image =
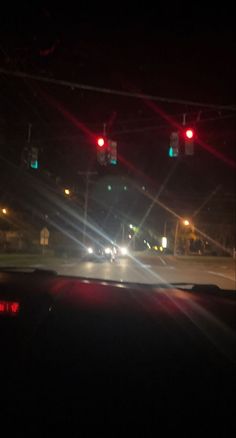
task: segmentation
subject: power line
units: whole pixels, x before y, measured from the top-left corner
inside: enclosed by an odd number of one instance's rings
[[[232,105],[226,105],[206,103],[191,101],[180,99],[168,98],[164,97],[131,92],[112,89],[82,84],[65,80],[54,79],[52,78],[39,76],[18,71],[10,71],[4,68],[0,68],[0,72],[7,75],[21,78],[34,80],[46,83],[49,83],[57,85],[65,86],[73,89],[74,88],[82,90],[114,95],[120,96],[140,99],[145,100],[157,101],[165,103],[169,103],[182,105],[186,105],[198,107],[216,109],[236,111],[236,107]]]

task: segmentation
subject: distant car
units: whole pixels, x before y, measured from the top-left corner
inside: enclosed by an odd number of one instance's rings
[[[112,244],[107,244],[109,245],[103,244],[96,243],[89,245],[86,249],[85,258],[88,259],[95,261],[103,261],[105,260],[114,261],[117,256],[118,252],[116,247]]]
[[[112,262],[115,261],[115,260],[117,256],[117,250],[115,246],[113,245],[108,245],[103,247],[102,248],[102,256],[103,258]]]
[[[121,245],[122,246],[117,246],[117,251],[118,257],[127,257],[129,254],[129,250],[127,246]]]

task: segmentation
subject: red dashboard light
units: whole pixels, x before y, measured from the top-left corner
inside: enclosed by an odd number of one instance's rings
[[[17,302],[13,302],[7,301],[3,300],[5,301],[0,301],[0,316],[1,314],[8,315],[16,315],[18,314],[20,309],[20,304]]]

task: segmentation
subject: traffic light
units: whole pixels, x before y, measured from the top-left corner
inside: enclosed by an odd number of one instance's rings
[[[172,132],[170,136],[169,149],[169,157],[173,158],[174,157],[178,157],[179,153],[179,136],[178,132]]]
[[[97,140],[97,143],[98,147],[102,148],[105,144],[105,139],[103,137],[99,137]]]
[[[38,167],[38,148],[34,147],[32,147],[31,149],[30,156],[31,154],[30,161],[30,167],[33,169],[38,169],[39,165]]]
[[[117,142],[111,140],[106,138],[105,136],[100,136],[102,137],[97,137],[96,141],[97,153],[97,159],[99,163],[99,164],[104,165],[110,164],[115,165],[117,164]]]
[[[193,155],[194,153],[194,145],[195,133],[193,129],[189,127],[187,128],[185,128],[184,133],[185,153],[187,155]]]
[[[107,163],[107,141],[105,137],[98,137],[96,141],[97,145],[97,159],[99,163],[99,164],[104,165],[108,164]]]
[[[117,142],[110,140],[108,140],[108,160],[110,164],[115,165],[117,164]]]

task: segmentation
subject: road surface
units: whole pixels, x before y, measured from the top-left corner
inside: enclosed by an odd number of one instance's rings
[[[162,256],[154,254],[137,253],[127,258],[121,259],[113,263],[103,261],[103,262],[86,261],[81,259],[69,258],[65,259],[45,256],[9,255],[0,255],[0,266],[15,266],[26,267],[26,266],[56,270],[60,274],[78,276],[123,282],[160,283],[186,283],[215,284],[224,289],[236,290],[236,260],[229,257],[185,257]]]
[[[59,268],[59,272],[63,274],[89,277],[122,282],[161,283],[177,283],[175,282],[210,284],[215,284],[224,289],[236,290],[235,263],[232,259],[216,259],[212,260],[206,259],[176,258],[169,256],[154,256],[152,257],[135,257],[122,259],[113,263],[105,262],[97,262],[87,261],[66,263]]]

